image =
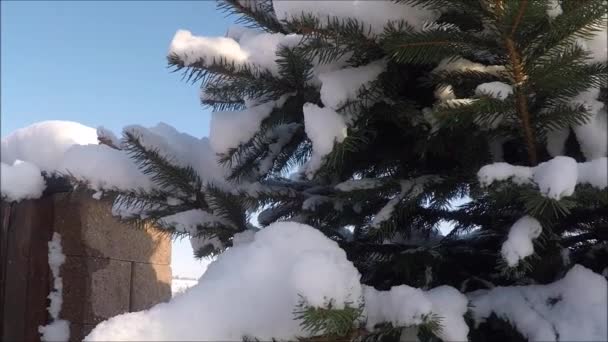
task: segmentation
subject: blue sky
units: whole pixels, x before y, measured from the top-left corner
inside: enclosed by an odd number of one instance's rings
[[[1,1],[1,16],[0,117],[2,137],[18,128],[43,120],[72,120],[94,127],[102,125],[118,133],[123,126],[131,124],[150,126],[162,121],[197,137],[208,135],[209,112],[200,106],[198,95],[200,87],[182,81],[180,73],[172,73],[166,66],[166,53],[174,33],[179,29],[187,29],[198,35],[223,35],[234,20],[216,9],[214,1]],[[192,262],[189,242],[174,244],[174,270],[178,273],[196,273],[200,266]]]

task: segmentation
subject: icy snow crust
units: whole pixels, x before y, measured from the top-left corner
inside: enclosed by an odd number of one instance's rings
[[[444,331],[441,336],[447,340],[466,340],[468,329],[463,318],[467,302],[466,297],[453,288],[445,286],[426,291],[405,286],[396,287],[384,293],[360,284],[360,275],[337,244],[312,227],[292,222],[281,222],[273,224],[245,239],[219,256],[209,267],[196,285],[167,303],[158,304],[150,310],[120,315],[99,324],[84,340],[91,341],[132,340],[239,340],[244,336],[251,336],[263,340],[278,339],[293,340],[298,336],[307,336],[293,317],[293,309],[303,295],[308,305],[320,307],[326,305],[330,299],[335,308],[342,308],[348,303],[356,305],[364,300],[368,327],[387,320],[403,326],[422,322],[423,316],[434,312],[444,317]]]

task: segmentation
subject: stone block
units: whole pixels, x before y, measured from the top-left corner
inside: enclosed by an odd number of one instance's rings
[[[93,329],[96,325],[92,324],[83,324],[70,322],[70,336],[69,341],[72,342],[79,342],[83,340]]]
[[[132,267],[131,292],[130,298],[131,302],[130,311],[139,311],[148,309],[158,303],[168,301],[171,297],[171,286],[172,274],[170,265],[163,265],[143,263],[139,263],[133,262]]]
[[[76,256],[67,256],[66,261],[61,268],[61,275],[63,279],[63,303],[60,317],[74,323],[85,324],[96,324],[111,317],[130,311],[131,275],[131,262],[97,258]]]
[[[120,221],[111,214],[112,201],[108,199],[97,200],[92,198],[90,192],[83,191],[55,194],[55,217],[54,226],[55,230],[62,235],[65,242],[63,248],[66,255],[90,256],[149,263],[171,265],[171,242],[169,238],[160,234],[152,229],[138,229]]]

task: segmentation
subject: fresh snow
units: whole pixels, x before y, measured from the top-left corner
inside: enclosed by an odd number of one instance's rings
[[[187,67],[196,63],[208,66],[221,61],[233,64],[238,67],[246,65],[252,65],[269,71],[278,76],[278,69],[276,53],[281,46],[293,47],[299,43],[302,37],[294,34],[285,35],[280,33],[264,33],[252,30],[243,30],[231,31],[233,37],[204,37],[194,36],[191,32],[184,30],[178,30],[170,44],[169,55],[176,55]]]
[[[606,307],[608,307],[607,296],[608,292],[607,283],[605,278],[580,265],[575,265],[563,278],[553,283],[545,285],[512,286],[508,287],[497,287],[490,290],[480,290],[469,294],[473,316],[477,324],[483,323],[493,312],[499,317],[508,321],[530,341],[608,341],[607,324],[608,320]]]
[[[495,81],[495,82],[484,83],[477,86],[475,90],[475,94],[479,96],[484,95],[490,96],[498,99],[503,100],[513,93],[513,88],[509,85],[502,82]]]
[[[41,341],[68,341],[70,332],[69,329],[69,322],[59,318],[63,301],[63,283],[60,274],[60,269],[65,261],[65,256],[62,251],[61,240],[61,234],[54,232],[52,238],[48,243],[49,250],[48,255],[48,261],[53,277],[53,290],[49,293],[48,297],[50,301],[50,305],[47,309],[51,318],[51,322],[45,326],[39,326],[38,330],[41,335]]]
[[[419,6],[412,6],[405,4],[399,4],[389,1],[346,0],[316,1],[300,1],[292,0],[280,1],[273,1],[273,5],[276,15],[279,20],[287,20],[300,18],[304,14],[309,14],[319,19],[321,25],[327,23],[328,18],[335,18],[343,20],[352,18],[361,22],[369,28],[369,34],[373,36],[382,33],[389,21],[397,21],[404,20],[409,24],[418,29],[422,29],[425,24],[435,21],[438,17],[438,13],[424,9]]]
[[[307,164],[306,174],[311,178],[321,165],[323,157],[332,151],[335,142],[340,143],[347,137],[347,127],[343,116],[328,107],[321,108],[314,104],[310,103],[306,103],[303,107],[305,130],[308,137],[312,143],[312,155]]]
[[[166,216],[159,220],[159,224],[166,227],[173,227],[179,232],[188,233],[190,236],[190,240],[193,250],[197,250],[210,244],[214,249],[221,250],[225,247],[220,240],[214,236],[205,236],[200,234],[204,232],[205,228],[209,228],[215,226],[231,226],[230,222],[222,218],[200,209],[193,209]],[[199,231],[199,226],[203,231]]]
[[[546,12],[548,16],[552,19],[555,18],[563,13],[563,10],[559,2],[559,0],[549,0]]]
[[[573,104],[581,104],[586,107],[591,116],[587,122],[581,125],[574,126],[573,129],[585,157],[589,160],[607,156],[608,148],[608,113],[604,103],[598,100],[600,92],[599,88],[592,88],[583,92],[573,99]]]
[[[0,163],[0,187],[2,198],[5,198],[9,201],[19,201],[25,199],[34,199],[40,197],[46,187],[46,183],[41,174],[41,170],[35,165],[26,161],[16,160],[13,165],[5,164],[4,162]]]
[[[271,101],[258,105],[250,107],[243,111],[227,111],[213,112],[211,117],[209,141],[214,152],[221,154],[225,153],[231,148],[239,147],[238,145],[249,141],[255,134],[259,130],[261,122],[271,113],[274,108],[280,108],[284,103],[288,96],[283,96],[277,101]]]
[[[512,267],[516,266],[520,260],[533,254],[534,252],[533,240],[539,237],[542,231],[542,226],[537,220],[529,216],[524,216],[514,223],[509,232],[507,240],[503,243],[501,251],[502,256],[509,266]]]
[[[294,318],[293,313],[294,307],[303,299],[308,306],[324,307],[331,301],[334,308],[342,308],[346,305],[358,306],[364,300],[364,314],[369,324],[388,320],[400,325],[420,324],[424,317],[433,314],[440,315],[444,327],[440,336],[446,340],[466,340],[468,329],[463,316],[467,308],[466,298],[455,289],[445,286],[425,291],[403,285],[382,293],[360,283],[360,274],[337,243],[324,236],[321,232],[307,225],[291,222],[277,222],[256,233],[249,242],[243,241],[224,252],[211,264],[195,286],[176,296],[170,302],[159,304],[149,310],[119,315],[99,324],[84,340],[89,341],[134,340],[241,340],[244,335],[264,340],[276,339],[290,340],[308,335]]]
[[[94,191],[111,190],[126,191],[136,189],[151,190],[155,187],[150,178],[142,173],[126,151],[121,149],[120,144],[113,133],[102,127],[95,129],[77,123],[66,121],[45,121],[17,130],[2,140],[1,166],[2,170],[2,196],[15,201],[28,198],[39,198],[45,186],[41,171],[51,174],[68,175],[85,184]],[[181,132],[162,122],[153,127],[127,126],[124,131],[139,137],[142,144],[149,149],[155,150],[175,165],[184,167],[189,166],[195,170],[203,181],[220,186],[225,185],[225,169],[217,163],[217,158],[207,138],[197,138]],[[98,134],[104,143],[98,145]]]
[[[492,75],[498,75],[505,71],[505,67],[501,65],[485,65],[478,63],[473,62],[469,60],[460,57],[458,58],[447,58],[441,61],[437,67],[433,71],[434,73],[443,72],[459,72],[470,71],[483,72],[488,73]]]
[[[369,190],[374,189],[383,185],[385,183],[381,180],[376,178],[369,179],[360,179],[348,180],[338,184],[335,187],[337,190],[345,192],[360,190]]]
[[[423,192],[423,185],[430,181],[436,181],[439,179],[435,176],[423,176],[412,179],[400,181],[401,192],[389,200],[373,218],[371,222],[371,226],[376,228],[389,219],[392,215],[396,205],[405,197],[407,196],[411,198],[417,196]]]
[[[14,131],[6,137],[2,139],[0,157],[2,162],[11,165],[17,160],[27,161],[34,164],[43,171],[53,172],[59,169],[64,155],[68,149],[75,145],[98,144],[96,129],[75,122],[65,121],[42,121]]]
[[[578,38],[577,43],[586,50],[588,50],[591,54],[591,58],[588,62],[606,62],[608,59],[608,14],[603,19],[604,26],[598,27],[596,33],[591,37],[587,39],[585,38]]]
[[[578,163],[572,158],[563,156],[559,156],[540,164],[535,167],[516,166],[502,162],[487,165],[481,168],[477,175],[480,183],[485,186],[489,185],[496,181],[510,180],[517,184],[536,184],[539,188],[540,192],[546,197],[559,200],[563,197],[570,196],[574,193],[576,184],[588,184],[601,190],[606,188],[608,182],[607,165],[608,161],[606,157],[599,158],[588,162]]]
[[[468,300],[462,293],[450,286],[441,286],[427,291],[403,285],[393,287],[388,291],[378,291],[368,286],[363,286],[365,305],[364,312],[367,319],[367,329],[372,330],[375,324],[389,322],[396,326],[407,326],[420,324],[433,313],[441,317],[442,330],[437,335],[445,341],[466,341],[469,329],[463,317],[467,309]]]
[[[386,61],[380,60],[361,67],[342,69],[319,74],[319,78],[322,84],[320,91],[321,100],[325,106],[337,110],[349,101],[356,99],[361,88],[366,86],[376,79],[386,69]]]

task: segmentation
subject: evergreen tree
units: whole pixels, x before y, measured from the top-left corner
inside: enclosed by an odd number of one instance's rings
[[[433,22],[414,26],[412,18],[389,21],[380,29],[360,18],[309,13],[305,9],[281,16],[271,1],[223,0],[219,7],[250,26],[250,30],[230,30],[229,37],[242,41],[257,31],[282,40],[274,55],[262,60],[243,60],[209,52],[202,41],[183,49],[175,42],[168,62],[190,82],[202,84],[202,104],[216,111],[214,118],[220,125],[222,118],[240,110],[240,117],[263,117],[250,136],[224,149],[217,157],[227,171],[225,187],[205,180],[191,167],[178,164],[158,150],[147,146],[137,134],[124,134],[123,146],[162,190],[153,192],[137,191],[119,194],[119,204],[142,212],[134,220],[141,223],[153,223],[168,233],[190,235],[197,239],[196,256],[216,255],[231,245],[235,234],[258,229],[282,219],[308,223],[339,243],[362,275],[361,282],[383,291],[402,284],[425,289],[448,284],[464,292],[507,286],[550,283],[562,278],[574,264],[581,264],[600,274],[608,268],[608,199],[605,182],[606,149],[591,140],[605,138],[607,61],[595,57],[583,44],[606,28],[607,4],[599,0],[400,0],[418,13],[437,13]],[[294,311],[305,327],[326,340],[353,339],[395,341],[412,331],[387,323],[370,332],[355,324],[362,310],[355,307],[340,309],[310,307],[304,302]],[[493,314],[481,326],[471,323],[469,337],[473,341],[523,340],[525,335],[504,318]],[[207,214],[192,231],[184,231],[166,217],[195,209]],[[442,325],[440,317],[429,317],[413,334],[431,342]],[[524,234],[533,244],[533,254],[520,251],[515,239]],[[451,224],[454,228],[444,237],[438,228]]]

